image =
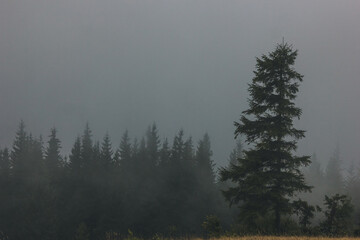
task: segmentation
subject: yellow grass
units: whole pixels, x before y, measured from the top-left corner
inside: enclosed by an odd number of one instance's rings
[[[316,237],[296,236],[283,237],[273,236],[245,236],[243,237],[225,237],[210,239],[213,240],[347,240],[351,239],[352,240],[360,240],[360,238],[358,237],[341,237],[337,238],[321,237]],[[202,239],[198,239],[195,238],[191,240],[204,240]]]

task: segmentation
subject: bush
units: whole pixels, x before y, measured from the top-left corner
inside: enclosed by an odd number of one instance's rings
[[[324,233],[331,236],[335,236],[352,234],[352,221],[351,217],[353,206],[350,199],[345,195],[337,194],[331,197],[325,196],[324,204],[326,208],[324,213],[325,215],[325,221],[321,223],[321,228]]]

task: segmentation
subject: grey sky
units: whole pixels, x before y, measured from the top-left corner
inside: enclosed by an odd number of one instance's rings
[[[300,51],[295,68],[305,76],[297,102],[303,110],[303,115],[297,126],[308,131],[305,139],[300,142],[299,152],[303,154],[317,153],[318,158],[327,161],[338,141],[340,145],[341,155],[345,162],[360,161],[360,106],[360,1],[285,1],[250,1],[186,0],[173,1],[63,0],[59,1],[37,0],[1,0],[0,8],[0,147],[9,146],[13,140],[19,121],[23,119],[33,134],[47,136],[51,127],[57,126],[64,149],[68,152],[76,136],[82,132],[87,120],[90,124],[96,139],[101,139],[105,132],[109,131],[116,147],[122,134],[126,128],[132,137],[141,137],[150,123],[157,122],[161,137],[173,137],[181,127],[197,141],[206,131],[211,136],[215,162],[224,165],[234,144],[233,135],[233,123],[247,107],[247,85],[252,79],[256,56],[269,52],[284,38]]]

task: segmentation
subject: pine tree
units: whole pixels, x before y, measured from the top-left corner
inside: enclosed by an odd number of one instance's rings
[[[26,163],[26,159],[28,154],[28,135],[25,130],[25,125],[24,121],[21,120],[18,130],[16,133],[16,136],[13,145],[11,153],[11,163],[14,177],[20,177],[24,175],[26,171],[25,167]]]
[[[71,172],[73,176],[81,173],[82,170],[84,166],[81,156],[81,141],[80,137],[77,137],[73,146],[71,150],[71,153],[69,157],[69,164],[68,164],[70,171]]]
[[[44,153],[42,137],[36,138],[29,134],[25,130],[25,124],[21,120],[16,136],[11,153],[11,169],[12,175],[10,185],[13,188],[6,194],[11,194],[10,198],[12,203],[8,205],[8,212],[4,214],[6,217],[7,233],[11,239],[38,239],[44,235],[54,233],[55,226],[51,224],[54,211],[50,210],[51,206],[49,200],[53,200],[47,184],[44,165]],[[3,203],[5,202],[3,198]]]
[[[163,141],[162,146],[162,147],[159,154],[160,156],[160,167],[162,167],[168,164],[169,164],[171,151],[170,152],[169,144],[167,138]]]
[[[173,143],[171,149],[168,149],[167,141],[165,141],[162,150],[161,174],[162,180],[162,188],[161,186],[162,193],[160,196],[160,203],[162,206],[162,223],[161,223],[164,228],[168,228],[170,226],[176,226],[177,228],[181,226],[182,222],[181,217],[187,217],[183,214],[185,211],[186,199],[188,198],[187,189],[190,186],[183,182],[189,180],[188,175],[185,171],[183,165],[183,160],[185,145],[184,138],[183,140],[184,133],[181,129],[178,134],[174,138]]]
[[[160,141],[156,124],[155,123],[150,127],[149,125],[146,135],[146,142],[148,154],[149,165],[152,167],[156,166],[159,162],[159,151]]]
[[[129,166],[131,164],[131,160],[132,150],[130,140],[128,136],[128,131],[126,130],[122,136],[121,141],[119,147],[116,151],[114,155],[114,164],[116,168]]]
[[[43,140],[41,135],[37,138],[33,138],[31,134],[30,134],[28,139],[29,147],[28,157],[29,161],[29,168],[33,170],[36,174],[40,174],[43,175],[44,173],[44,149],[43,144],[44,146]]]
[[[59,170],[62,166],[62,158],[60,154],[60,152],[61,146],[60,141],[57,137],[57,131],[55,128],[51,128],[51,133],[49,137],[48,145],[45,152],[45,160],[46,166],[51,178],[57,178],[59,173]]]
[[[192,138],[193,137],[189,137],[184,143],[184,149],[182,157],[181,156],[182,161],[182,165],[184,169],[185,170],[191,174],[195,174],[195,166],[196,164],[195,153]]]
[[[95,141],[95,142],[92,149],[92,154],[90,164],[89,162],[90,173],[92,177],[98,178],[101,171],[104,170],[104,166],[102,160],[103,160],[102,157],[100,143],[99,141]]]
[[[359,193],[360,185],[360,181],[359,177],[356,173],[357,168],[356,170],[354,163],[355,162],[351,162],[351,163],[348,169],[347,168],[347,173],[345,181],[345,191],[348,196],[351,196],[352,202],[358,205],[355,205],[356,208],[360,207],[359,205],[360,203],[360,191]]]
[[[281,232],[281,216],[291,212],[290,198],[299,191],[307,191],[311,189],[304,181],[304,177],[300,170],[300,166],[310,164],[309,156],[296,157],[293,153],[297,147],[297,140],[304,137],[304,131],[295,129],[293,125],[293,118],[299,118],[302,109],[295,107],[294,100],[298,91],[299,84],[302,80],[303,76],[295,71],[293,67],[297,54],[297,50],[293,50],[290,45],[283,43],[278,45],[274,51],[257,59],[255,75],[248,89],[250,93],[249,108],[244,111],[239,122],[235,122],[235,136],[244,135],[247,143],[252,145],[238,161],[237,165],[231,164],[229,168],[221,168],[221,177],[222,181],[231,180],[238,185],[223,192],[225,197],[230,203],[241,203],[240,208],[240,217],[250,225],[256,225],[254,220],[263,215],[269,215],[273,218],[274,228],[277,232]]]
[[[87,122],[81,141],[81,157],[85,168],[88,172],[93,167],[94,161],[95,160],[93,157],[93,150],[92,133],[90,129],[89,125]]]
[[[142,137],[140,142],[138,152],[135,158],[133,159],[135,159],[134,163],[136,171],[141,168],[146,168],[142,170],[144,171],[139,171],[140,175],[141,173],[143,178],[149,171],[151,166],[148,160],[149,156],[147,154],[146,142],[144,137]]]
[[[198,221],[201,222],[207,215],[214,214],[216,210],[218,204],[216,204],[217,199],[218,195],[218,191],[216,191],[215,184],[215,180],[214,165],[212,158],[213,153],[211,149],[210,136],[206,133],[203,137],[198,143],[198,144],[195,156],[196,165],[195,168],[195,174],[197,182],[197,196],[196,210],[198,217]]]
[[[100,160],[101,168],[106,171],[110,169],[113,163],[113,153],[112,146],[109,134],[107,133],[104,137],[101,147]]]
[[[214,164],[212,159],[211,159],[213,152],[212,154],[210,139],[208,134],[206,133],[200,141],[199,141],[196,153],[196,162],[198,170],[198,176],[199,178],[203,183],[207,187],[211,189],[212,189],[214,184],[215,184],[215,177],[214,168],[215,164]]]
[[[180,163],[181,163],[184,151],[184,147],[185,147],[183,136],[184,136],[184,131],[181,129],[177,135],[175,137],[173,143],[171,152],[171,156],[172,162],[176,165],[180,165]]]
[[[326,180],[326,184],[327,194],[332,194],[343,193],[344,187],[344,180],[341,173],[341,169],[340,150],[339,145],[337,145],[332,156],[329,161],[326,170],[326,174],[325,176]]]

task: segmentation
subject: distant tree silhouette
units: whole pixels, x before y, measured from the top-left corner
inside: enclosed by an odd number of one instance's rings
[[[81,141],[80,137],[77,137],[73,146],[71,150],[71,153],[69,157],[69,164],[68,164],[71,174],[75,177],[82,173],[83,171],[84,165],[83,160],[81,156]]]
[[[328,162],[325,174],[327,188],[327,194],[343,193],[344,191],[344,180],[341,173],[341,167],[340,152],[339,145],[337,145],[334,151],[333,155]]]
[[[354,162],[351,162],[350,166],[348,167],[346,177],[344,182],[345,184],[345,191],[346,195],[351,197],[353,203],[356,210],[359,211],[360,209],[360,191],[359,193],[360,186],[360,176],[356,173],[359,171],[355,166]]]
[[[60,140],[57,137],[57,132],[56,128],[52,128],[49,137],[48,145],[45,152],[45,162],[48,173],[50,177],[53,180],[57,181],[59,177],[60,171],[63,166],[63,160],[61,154],[60,155],[61,144]]]
[[[215,178],[214,168],[215,164],[214,164],[212,159],[211,158],[213,154],[211,150],[211,148],[210,139],[208,134],[205,134],[201,140],[199,141],[196,153],[196,163],[199,170],[198,171],[198,175],[202,182],[203,181],[206,186],[212,189],[214,188]]]
[[[103,141],[101,145],[100,160],[100,166],[103,170],[107,171],[112,168],[113,162],[113,154],[112,146],[109,134],[107,132],[103,139]]]

